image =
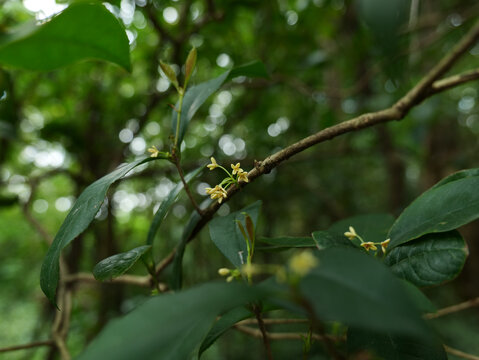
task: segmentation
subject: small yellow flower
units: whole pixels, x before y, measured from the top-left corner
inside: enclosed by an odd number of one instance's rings
[[[349,231],[345,232],[344,235],[350,240],[352,240],[358,236],[356,232],[355,233],[355,229],[351,226],[349,226]]]
[[[240,163],[238,163],[235,165],[231,164],[231,167],[233,170],[232,174],[235,175],[238,173],[238,174],[244,171],[240,168]]]
[[[207,167],[211,170],[212,170],[218,167],[219,166],[216,161],[214,157],[212,157],[210,158],[211,164],[207,165]]]
[[[213,199],[218,199],[219,204],[220,203],[222,202],[224,198],[227,198],[227,193],[225,189],[221,186],[220,185],[216,185],[215,188],[205,188],[206,194],[210,195],[210,198]]]
[[[304,251],[292,257],[289,261],[289,269],[294,273],[303,276],[307,274],[310,270],[318,265],[318,259],[309,251]]]
[[[390,239],[386,239],[386,240],[380,243],[382,250],[383,253],[385,254],[390,241]]]
[[[238,174],[238,176],[237,180],[241,182],[241,181],[244,182],[248,183],[249,181],[247,174],[248,174],[247,172],[242,170],[242,169],[239,170],[241,170]]]
[[[230,276],[226,279],[226,283],[227,281],[228,283],[233,281],[234,280],[234,276]]]
[[[218,274],[222,276],[227,276],[231,274],[231,270],[226,268],[221,268],[218,270]]]
[[[368,251],[371,250],[377,250],[377,246],[376,248],[375,243],[371,242],[364,242],[360,245]]]
[[[152,158],[158,157],[160,152],[156,147],[157,146],[150,146],[152,147],[148,148],[148,152],[152,153],[151,154],[150,157],[154,157]]]

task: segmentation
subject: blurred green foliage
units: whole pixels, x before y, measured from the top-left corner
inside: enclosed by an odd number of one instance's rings
[[[234,67],[260,59],[270,74],[270,79],[238,78],[227,84],[198,110],[184,138],[182,160],[186,173],[206,163],[211,155],[224,164],[240,162],[245,171],[273,152],[315,132],[365,112],[387,108],[421,78],[467,31],[479,11],[475,0],[420,1],[416,18],[410,10],[411,2],[393,1],[387,9],[378,0],[176,1],[121,0],[108,2],[107,7],[125,26],[130,43],[132,72],[128,73],[117,65],[96,60],[82,61],[48,72],[33,72],[2,65],[0,76],[0,275],[2,290],[0,297],[0,347],[49,338],[49,323],[54,315],[39,287],[40,266],[48,247],[44,237],[54,237],[73,202],[88,185],[125,162],[141,157],[152,144],[164,151],[170,151],[168,137],[172,133],[170,104],[176,103],[176,94],[158,67],[161,59],[179,68],[193,45],[199,52],[191,86],[213,78]],[[348,134],[299,154],[250,186],[220,209],[219,214],[225,216],[259,199],[264,200],[257,228],[261,237],[306,236],[350,215],[388,212],[396,215],[423,191],[453,171],[477,166],[479,119],[477,83],[469,83],[436,96],[417,107],[402,121]],[[113,185],[94,223],[64,254],[71,271],[90,272],[99,260],[144,244],[154,211],[179,179],[170,163],[154,165],[124,182]],[[87,343],[111,318],[128,312],[149,297],[148,291],[124,286],[83,286],[76,292],[68,344],[73,355],[79,354]],[[217,278],[217,268],[229,265],[204,230],[186,249],[183,265],[184,287]],[[472,316],[455,315],[434,321],[448,345],[478,354],[476,310],[468,310]],[[153,251],[158,259],[168,254],[179,241],[192,207],[183,193],[163,223]],[[459,279],[441,290],[426,290],[439,308],[478,295],[477,265],[468,265]],[[0,33],[7,33],[18,25],[50,15],[32,1],[4,0],[0,9]],[[241,334],[229,332],[206,352],[204,359],[244,358],[243,350],[248,343],[248,354],[261,354],[260,345]],[[470,247],[470,263],[479,265],[478,221],[461,230]],[[205,197],[204,188],[221,180],[215,172],[207,172],[191,185],[197,199]],[[4,354],[5,359],[38,359],[48,357],[46,348]],[[299,343],[273,343],[273,350],[288,359],[298,357]],[[454,69],[454,73],[473,68],[479,56],[477,44]],[[142,265],[134,265],[132,273],[146,275]],[[270,253],[258,254],[266,263],[272,258]],[[287,259],[288,251],[276,255]]]

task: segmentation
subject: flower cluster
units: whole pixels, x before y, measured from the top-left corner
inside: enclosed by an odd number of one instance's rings
[[[359,239],[361,243],[360,246],[364,248],[367,251],[371,250],[375,251],[378,249],[377,246],[380,246],[383,253],[384,255],[386,252],[387,246],[389,245],[390,239],[387,239],[381,242],[376,243],[374,242],[366,242],[356,233],[355,229],[351,226],[349,226],[349,231],[345,232],[344,235],[350,240],[354,240],[355,238]]]
[[[217,185],[213,188],[205,188],[206,194],[210,195],[211,199],[217,199],[220,204],[227,197],[227,190],[230,185],[234,184],[238,184],[241,182],[249,182],[247,172],[242,169],[240,163],[238,163],[235,165],[231,164],[232,173],[217,163],[214,157],[210,157],[211,163],[207,165],[208,169],[213,170],[219,168],[226,172],[227,176],[221,183]]]

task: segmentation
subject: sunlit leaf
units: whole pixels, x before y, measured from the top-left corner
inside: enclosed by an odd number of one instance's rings
[[[103,5],[80,2],[71,5],[61,13],[55,16],[45,23],[38,25],[31,23],[23,25],[12,33],[1,35],[0,40],[0,64],[32,70],[51,70],[84,59],[97,59],[109,61],[115,63],[129,71],[131,68],[129,54],[129,45],[127,36],[124,29],[118,20]]]

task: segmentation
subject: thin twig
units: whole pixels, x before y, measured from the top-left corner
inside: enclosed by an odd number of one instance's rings
[[[261,310],[258,305],[253,305],[253,311],[255,315],[259,329],[260,333],[261,333],[264,346],[267,359],[269,360],[273,360],[270,343],[268,336],[262,316]]]
[[[104,283],[111,284],[122,284],[133,285],[143,287],[151,287],[151,280],[150,276],[141,276],[131,275],[125,274]],[[67,283],[74,283],[78,282],[89,283],[101,283],[95,279],[93,275],[88,273],[77,273],[75,274],[69,274],[64,277],[64,281]]]
[[[472,307],[479,306],[479,297],[476,297],[476,298],[457,304],[444,308],[439,310],[434,313],[429,313],[424,315],[425,320],[426,319],[433,319],[441,317],[446,315],[464,310]]]
[[[201,215],[203,212],[195,200],[185,179],[183,171],[181,167],[179,158],[175,156],[174,161],[176,167],[179,175],[180,177],[187,195],[196,211]]]
[[[285,318],[283,319],[263,319],[264,324],[267,325],[287,324],[291,324],[308,323],[311,321],[307,319],[299,319]],[[252,325],[257,324],[257,320],[253,319],[246,319],[236,323],[239,325]]]
[[[479,360],[479,356],[474,355],[470,354],[464,352],[450,347],[446,345],[444,345],[444,347],[447,353],[460,357],[465,359],[472,360]]]
[[[47,341],[42,341],[34,342],[26,344],[11,346],[3,348],[0,348],[0,353],[21,350],[29,349],[39,347],[45,346],[49,346],[51,347],[55,345],[54,341],[52,340],[45,340]]]
[[[267,332],[267,337],[271,340],[304,340],[308,335],[307,333],[285,332],[274,333],[272,332]],[[237,324],[233,327],[237,330],[251,336],[258,338],[262,338],[263,336],[262,332],[258,329],[252,328],[248,326],[245,326]],[[319,334],[313,333],[311,337],[318,341],[324,341],[324,337]],[[345,339],[341,337],[336,337],[328,335],[326,336],[332,341],[344,341]]]

